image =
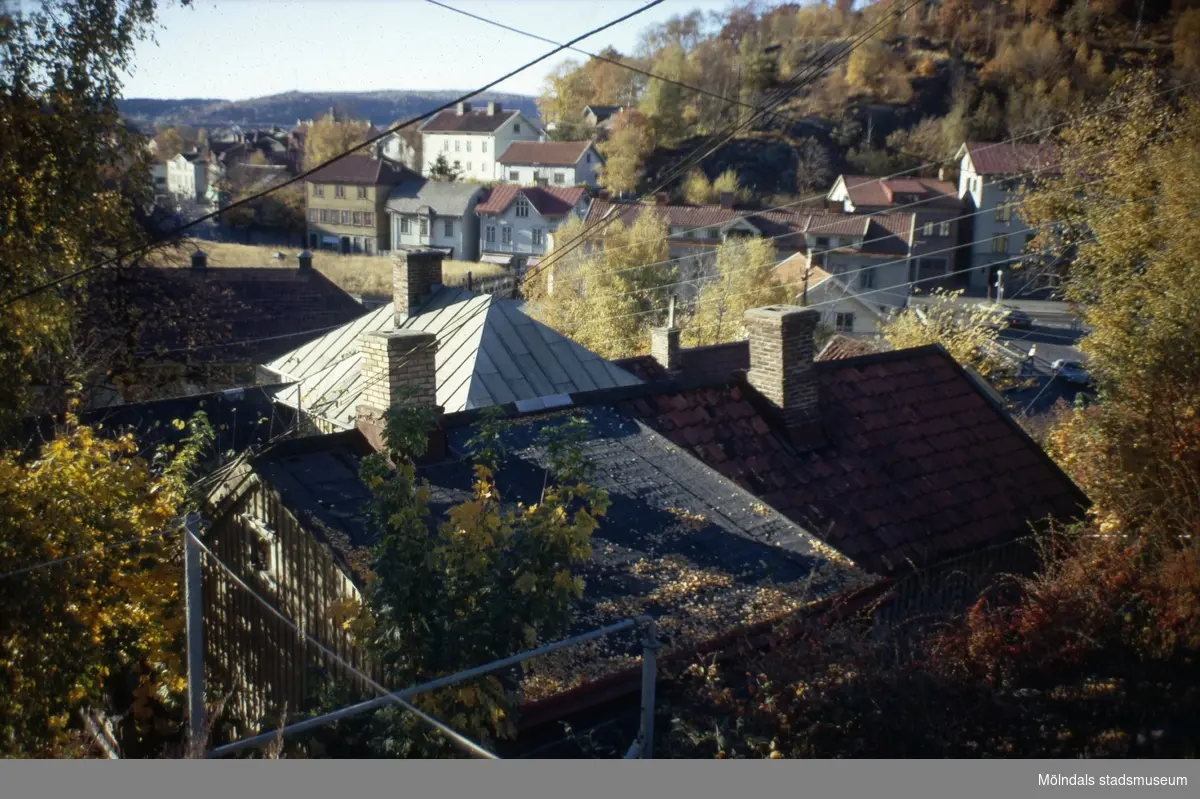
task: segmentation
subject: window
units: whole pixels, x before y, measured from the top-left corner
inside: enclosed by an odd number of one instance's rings
[[[450,147],[450,143],[449,140],[444,140],[443,143],[443,150],[444,152],[448,152]]]
[[[934,223],[930,221],[923,224],[922,231],[922,235],[928,237],[933,236],[934,228]]]
[[[1008,238],[1005,234],[992,238],[992,253],[1005,254],[1008,252]]]
[[[459,160],[455,160],[453,164],[454,168],[457,169],[461,169],[461,163]]]
[[[317,209],[309,209],[308,214],[308,221],[311,223],[316,223],[318,220],[318,213]]]
[[[947,221],[939,222],[938,229],[938,235],[942,237],[947,237],[951,235],[951,224]]]
[[[322,224],[327,222],[327,213],[326,209],[319,209],[319,220]]]
[[[1011,221],[1011,206],[1007,205],[1001,205],[996,208],[995,217],[996,224],[1001,224],[1008,225]]]
[[[324,197],[324,186],[321,184],[313,184],[313,188],[314,196],[319,197]]]
[[[717,240],[720,236],[720,230],[714,227],[709,227],[707,233],[707,237],[711,240]]]
[[[454,225],[452,219],[445,219],[444,222],[444,235],[447,237],[452,237],[454,234]]]
[[[371,237],[364,238],[364,249],[365,253],[369,255],[374,254],[375,250],[375,238]]]
[[[472,142],[468,139],[465,144],[465,149],[468,153],[472,152]]]
[[[488,143],[485,139],[481,143],[481,153],[487,154],[488,150]]]
[[[363,242],[362,237],[355,236],[353,240],[353,250],[356,254],[362,252]]]
[[[519,197],[516,203],[515,210],[515,216],[524,218],[529,216],[529,212],[530,206],[528,202],[524,197]]]
[[[875,267],[866,267],[860,274],[860,286],[865,289],[870,289],[875,287]]]
[[[495,235],[496,229],[494,225],[488,225],[485,230],[485,241],[488,243],[495,243]]]
[[[829,246],[830,240],[828,237],[816,237],[816,246],[824,248]]]
[[[419,235],[424,236],[428,236],[429,232],[429,220],[424,217],[419,217]]]
[[[410,219],[408,216],[401,216],[400,221],[400,232],[403,234],[407,234],[411,232],[411,228]]]
[[[854,313],[844,313],[840,312],[835,314],[835,332],[844,333],[853,332]]]
[[[459,152],[461,148],[461,144],[462,143],[457,140],[455,140],[454,144],[454,148],[455,152]]]
[[[508,245],[506,244],[511,244],[512,238],[512,229],[509,227],[502,227],[502,243]]]
[[[590,151],[586,153],[585,158],[586,163],[590,163],[592,162],[591,153]]]
[[[356,212],[352,212],[352,221],[353,225],[358,226],[362,226],[363,222],[363,216],[362,212],[354,211]]]
[[[854,239],[849,237],[839,237],[838,242],[838,247],[850,247],[854,245]]]
[[[521,133],[521,130],[520,123],[514,123],[514,128],[513,126],[514,133]]]
[[[364,212],[364,224],[367,226],[374,226],[375,222],[375,216],[374,212]]]
[[[532,244],[535,246],[540,246],[544,244],[544,231],[539,228],[534,228],[532,231]]]
[[[562,172],[555,172],[553,178],[553,183],[561,185],[565,183],[565,174]]]
[[[368,196],[367,187],[363,186],[357,186],[357,199],[367,199]]]
[[[516,170],[511,170],[509,173],[509,180],[512,182],[519,182],[519,172]]]
[[[340,184],[335,185],[335,198],[344,198],[345,194],[345,186]]]
[[[467,162],[466,163],[466,169],[468,172],[472,171],[473,167],[473,162],[469,161]]]
[[[684,233],[684,238],[690,239],[695,238],[695,233],[694,229],[688,228]]]
[[[350,225],[351,219],[351,213],[348,211],[341,211],[341,225]]]

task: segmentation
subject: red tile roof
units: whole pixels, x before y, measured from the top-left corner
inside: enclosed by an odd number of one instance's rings
[[[456,109],[447,109],[430,118],[420,129],[422,132],[437,133],[457,132],[462,133],[491,133],[497,130],[506,122],[520,112],[516,110],[502,110],[490,116],[486,110],[477,110],[459,115]]]
[[[502,164],[524,164],[558,166],[573,166],[591,145],[591,141],[519,141],[512,143],[497,161]]]
[[[744,373],[749,367],[749,342],[744,340],[713,345],[681,349],[678,354],[680,359],[679,376],[688,379],[726,379],[740,371]],[[667,371],[651,356],[645,355],[612,361],[614,364],[646,382],[662,381],[668,379]]]
[[[475,207],[478,214],[500,214],[520,195],[524,195],[541,216],[555,216],[568,214],[587,193],[583,187],[524,187],[509,185],[502,185],[493,188],[483,200]]]
[[[1016,174],[1036,170],[1041,174],[1060,174],[1057,148],[1052,144],[1017,143],[1009,142],[992,143],[968,142],[964,146],[977,173],[981,175],[996,174]]]
[[[1076,519],[1086,498],[1004,412],[994,406],[962,368],[942,349],[935,346],[816,363],[820,416],[826,444],[810,452],[796,452],[776,431],[771,411],[754,390],[739,379],[713,387],[680,390],[626,400],[626,410],[871,571],[882,574],[896,573],[1015,539],[1048,516]]]
[[[307,182],[322,183],[341,183],[367,185],[392,185],[406,179],[414,179],[420,177],[411,170],[384,159],[376,159],[366,155],[350,155],[313,173],[306,178]]]
[[[885,178],[856,175],[844,175],[843,179],[850,197],[856,207],[884,207],[911,202],[921,202],[921,207],[957,209],[962,207],[962,202],[957,195],[957,186],[950,182],[918,177],[896,178]],[[915,195],[914,200],[900,199],[896,195]]]

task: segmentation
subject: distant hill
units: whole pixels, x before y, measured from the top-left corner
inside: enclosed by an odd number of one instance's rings
[[[299,119],[317,118],[333,107],[356,119],[365,119],[382,126],[407,117],[414,116],[451,100],[463,92],[453,90],[435,91],[387,90],[366,92],[291,92],[237,101],[195,98],[175,99],[130,98],[119,101],[120,112],[131,121],[143,125],[163,126],[184,125],[205,127],[235,125],[250,127],[276,125],[291,127]],[[491,92],[474,98],[472,104],[484,104],[489,101],[500,102],[504,107],[518,109],[531,118],[537,120],[537,109],[532,96]]]

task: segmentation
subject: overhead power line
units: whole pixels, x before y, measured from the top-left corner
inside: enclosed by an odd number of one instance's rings
[[[49,289],[155,248],[178,238],[182,232],[300,181],[400,130],[428,119],[495,86],[582,41],[643,13],[665,1],[652,0],[635,10],[582,34],[476,89],[455,98],[429,111],[410,118],[344,151],[322,163],[269,188],[233,203],[223,209],[202,216],[179,227],[158,241],[142,245],[10,296],[0,302],[0,307],[5,307]]]

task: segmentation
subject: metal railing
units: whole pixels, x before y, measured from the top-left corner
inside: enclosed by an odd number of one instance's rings
[[[380,708],[397,700],[405,701],[422,693],[447,687],[460,682],[494,673],[552,652],[624,631],[639,628],[644,629],[639,732],[624,758],[652,759],[653,751],[655,696],[658,650],[662,647],[657,638],[655,620],[648,616],[639,616],[536,648],[399,691],[355,704],[317,717],[296,722],[274,731],[257,735],[217,747],[208,752],[207,757],[222,757],[242,751],[267,746],[286,736],[318,728],[334,722]]]

